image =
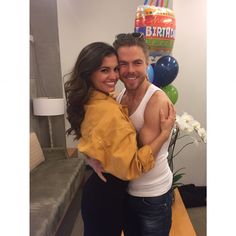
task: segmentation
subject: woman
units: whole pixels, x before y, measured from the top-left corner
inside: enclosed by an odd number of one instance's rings
[[[107,181],[105,184],[94,172],[87,181],[84,187],[82,199],[82,215],[84,223],[84,236],[120,236],[122,228],[122,202],[126,192],[126,188],[129,180],[134,179],[151,169],[154,165],[154,156],[160,149],[163,144],[168,138],[175,120],[175,114],[173,107],[169,107],[169,116],[166,120],[162,111],[161,114],[161,134],[148,145],[138,148],[136,140],[136,132],[128,117],[127,109],[118,103],[112,98],[111,94],[114,90],[119,77],[117,53],[114,48],[105,43],[100,42],[96,42],[84,47],[78,57],[70,78],[65,85],[65,89],[67,100],[67,109],[68,117],[71,127],[67,132],[68,134],[75,133],[76,139],[80,139],[78,147],[80,151],[84,153],[90,157],[100,161],[105,171],[104,175]]]

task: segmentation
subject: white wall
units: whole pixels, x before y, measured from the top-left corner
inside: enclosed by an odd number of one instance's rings
[[[173,55],[177,60],[179,64],[179,72],[177,77],[172,84],[176,86],[179,93],[179,97],[176,106],[177,112],[180,114],[185,111],[192,115],[195,119],[199,121],[204,128],[206,128],[206,0],[173,0],[173,8],[176,18],[176,38],[173,51]],[[185,183],[194,183],[197,185],[206,185],[206,144],[201,144],[197,147],[194,145],[189,146],[175,158],[175,169],[186,167],[184,171],[186,174],[182,181]]]
[[[137,5],[141,5],[145,2],[140,0],[135,1],[119,0],[120,1],[94,0],[89,1],[83,0],[57,0],[59,29],[59,35],[61,58],[61,67],[63,75],[71,71],[73,65],[81,49],[90,42],[97,41],[103,41],[111,44],[114,40],[114,36],[119,33],[126,32],[132,32],[134,28],[134,22]],[[186,111],[193,115],[197,120],[201,122],[202,126],[206,127],[205,106],[206,96],[205,92],[206,72],[206,60],[205,56],[206,44],[205,39],[206,5],[204,0],[173,0],[173,7],[176,16],[177,30],[176,40],[174,46],[173,55],[179,63],[180,69],[179,73],[174,83],[179,92],[179,98],[176,105],[178,114]],[[192,146],[181,153],[182,157],[176,159],[176,167],[186,166],[186,171],[187,175],[184,179],[184,183],[194,183],[197,185],[206,185],[206,165],[205,161],[206,157],[204,145],[197,148]],[[73,142],[73,137],[67,137],[67,147],[75,147],[77,142]],[[66,128],[69,126],[66,121]],[[171,7],[172,1],[169,1]],[[118,89],[122,86],[119,85]]]
[[[134,23],[136,10],[137,6],[143,4],[143,0],[132,1],[122,0],[116,1],[98,0],[85,1],[87,0],[57,0],[58,13],[59,35],[61,58],[61,64],[62,76],[71,71],[77,57],[82,48],[89,43],[96,41],[103,41],[112,44],[116,34],[124,32],[134,32]],[[67,137],[67,147],[75,147],[77,142],[73,142],[73,137]],[[118,90],[122,85],[118,83]],[[68,127],[68,123],[66,120],[66,130]]]

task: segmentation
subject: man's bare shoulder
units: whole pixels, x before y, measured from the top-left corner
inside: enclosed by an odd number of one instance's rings
[[[151,97],[148,103],[147,104],[147,108],[149,107],[158,106],[160,108],[163,106],[167,106],[168,103],[171,103],[170,99],[168,97],[165,93],[164,91],[160,90],[159,90],[155,92]]]

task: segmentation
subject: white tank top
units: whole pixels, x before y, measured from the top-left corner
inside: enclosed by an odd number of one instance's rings
[[[170,142],[171,134],[169,138],[164,144],[161,149],[157,155],[155,164],[154,168],[147,172],[148,173],[143,174],[137,179],[130,181],[128,188],[128,192],[130,195],[142,197],[150,197],[159,196],[167,192],[171,188],[173,176],[168,164],[167,158],[168,154],[168,147]],[[144,114],[145,108],[148,102],[151,97],[156,91],[160,91],[161,89],[152,84],[151,84],[141,102],[135,112],[129,117],[138,132],[139,132],[143,125],[144,121]],[[126,91],[125,87],[117,97],[117,100],[120,104],[122,97]]]

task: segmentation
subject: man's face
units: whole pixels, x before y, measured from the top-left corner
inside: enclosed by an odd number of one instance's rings
[[[145,56],[141,48],[137,46],[123,46],[118,49],[119,64],[120,70],[120,78],[121,80],[124,84],[127,90],[135,90],[146,80],[147,76],[147,68],[148,64],[147,64]]]

